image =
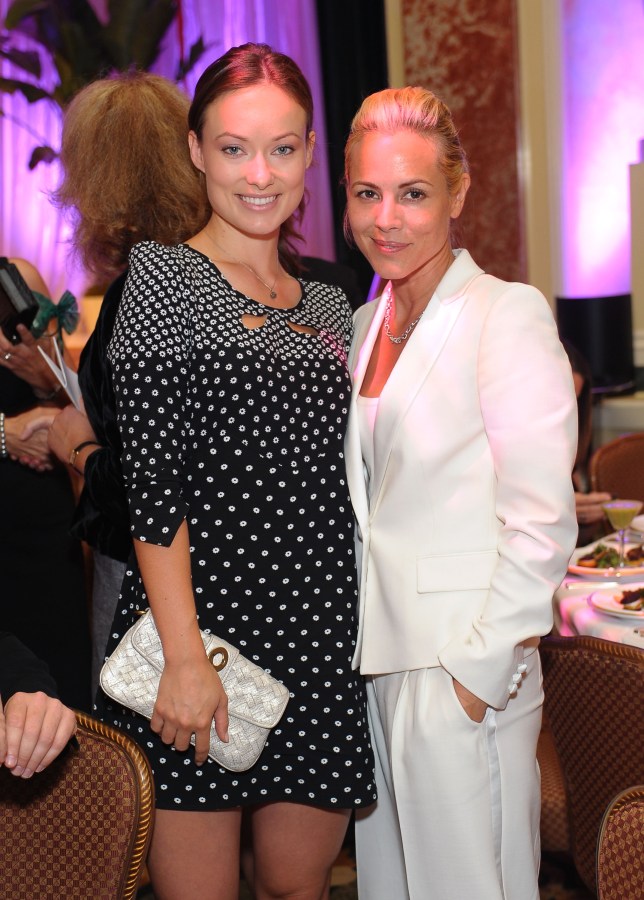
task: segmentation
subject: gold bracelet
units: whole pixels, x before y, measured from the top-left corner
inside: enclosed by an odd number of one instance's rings
[[[83,474],[75,465],[79,452],[86,447],[91,445],[101,447],[102,445],[96,441],[92,440],[87,440],[82,442],[71,451],[69,458],[69,464],[81,477]]]

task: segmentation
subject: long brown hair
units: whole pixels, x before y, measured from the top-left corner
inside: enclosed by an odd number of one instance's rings
[[[275,51],[267,44],[247,43],[230,49],[205,70],[197,83],[188,116],[188,125],[201,143],[207,108],[224,93],[261,84],[271,84],[280,88],[303,109],[306,115],[306,138],[311,134],[313,120],[313,99],[307,80],[294,60],[284,54]],[[302,241],[299,229],[308,198],[306,190],[298,208],[281,226],[278,248],[280,260],[286,269],[291,272],[299,269],[299,254],[294,241]]]

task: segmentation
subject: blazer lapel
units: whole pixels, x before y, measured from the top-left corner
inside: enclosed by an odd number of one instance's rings
[[[375,426],[374,441],[374,469],[371,492],[371,515],[375,511],[398,427],[401,421],[414,401],[445,345],[453,328],[467,301],[467,289],[473,280],[484,272],[473,262],[467,250],[455,251],[455,261],[442,279],[414,331],[409,337],[404,351],[395,366],[382,392]]]
[[[375,449],[374,470],[371,488],[371,516],[376,507],[398,426],[421,388],[447,341],[450,333],[467,301],[467,289],[473,280],[484,273],[466,250],[456,250],[454,254],[455,260],[446,273],[407,343],[405,350],[396,364],[383,390],[376,420],[374,439]],[[349,360],[353,383],[345,446],[348,482],[355,514],[361,527],[368,521],[370,514],[363,467],[357,413],[357,400],[367,367],[385,312],[388,285],[380,298],[360,308],[356,315],[356,329]]]
[[[442,304],[435,294],[411,336],[403,353],[397,362],[382,392],[375,426],[374,441],[374,470],[371,496],[372,513],[376,507],[398,426],[412,404],[439,356],[466,301],[464,296],[449,304]]]
[[[368,307],[361,308],[356,320],[356,329],[349,359],[349,365],[352,376],[352,394],[347,425],[345,448],[347,479],[355,515],[361,527],[368,520],[369,506],[367,495],[357,414],[357,400],[374,344],[384,316],[385,305],[382,297],[371,302]]]

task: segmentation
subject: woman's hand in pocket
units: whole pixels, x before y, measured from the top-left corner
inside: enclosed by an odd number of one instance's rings
[[[483,721],[487,708],[487,704],[471,692],[455,679],[452,678],[454,690],[461,705],[468,716],[473,721],[479,723]]]

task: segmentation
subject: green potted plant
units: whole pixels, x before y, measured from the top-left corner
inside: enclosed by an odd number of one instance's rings
[[[178,12],[177,0],[109,0],[107,22],[101,22],[88,0],[16,0],[9,9],[0,36],[0,56],[25,72],[26,79],[0,77],[0,93],[21,93],[29,103],[48,102],[63,111],[76,92],[90,82],[111,72],[135,68],[147,70],[158,58],[163,38]],[[204,42],[200,39],[190,48],[186,59],[181,60],[175,79],[179,80],[192,68],[204,51]],[[33,169],[41,162],[51,162],[59,154],[54,148],[42,143],[32,151],[28,168]],[[45,53],[51,60],[58,79],[51,87],[43,85],[41,53]],[[33,50],[23,50],[16,46],[15,38],[18,34],[27,36],[38,46]]]

